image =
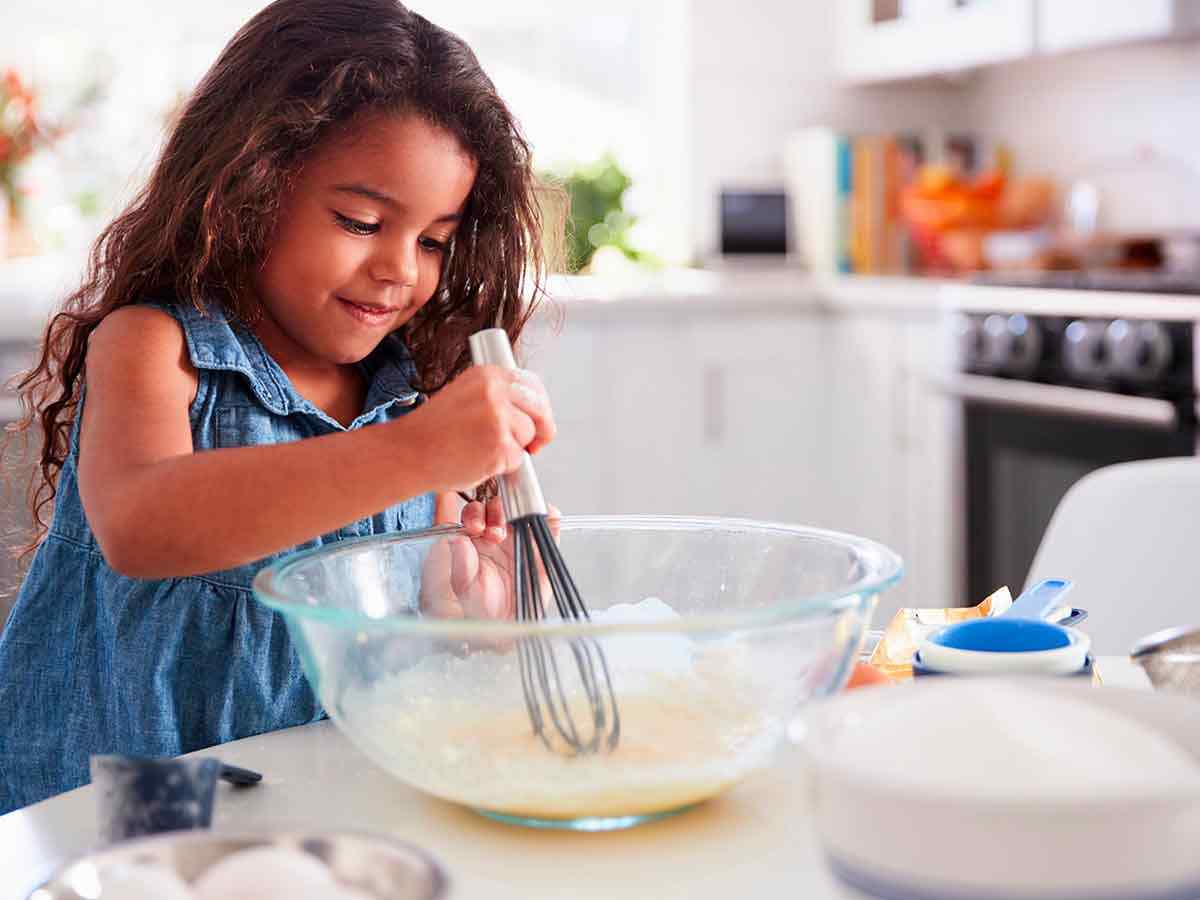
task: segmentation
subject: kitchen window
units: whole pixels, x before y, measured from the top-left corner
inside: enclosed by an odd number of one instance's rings
[[[634,180],[625,207],[639,217],[637,244],[668,260],[682,260],[687,254],[686,33],[688,0],[612,0],[604,4],[558,4],[521,0],[498,5],[488,0],[445,0],[409,6],[466,39],[523,125],[540,168],[557,169],[591,161],[610,151]],[[27,169],[32,223],[42,244],[75,246],[87,243],[144,178],[157,153],[163,122],[239,26],[265,4],[259,0],[211,0],[203,4],[133,0],[61,0],[53,5],[35,0],[6,0],[0,59],[37,79],[48,113],[98,78],[105,93],[84,124]]]

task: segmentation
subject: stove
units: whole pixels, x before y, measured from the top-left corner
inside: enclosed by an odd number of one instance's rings
[[[1074,271],[995,272],[981,273],[972,279],[972,283],[993,286],[1036,288],[1166,294],[1200,295],[1200,273],[1127,270],[1073,270]]]
[[[1000,584],[1022,585],[1058,502],[1075,482],[1097,468],[1137,460],[1197,454],[1197,409],[1200,329],[1188,302],[1200,289],[1196,280],[1172,280],[1148,273],[1097,273],[1059,272],[1016,278],[980,277],[978,285],[1068,289],[1077,293],[1060,297],[1027,290],[1014,294],[1024,311],[1006,310],[1004,290],[970,291],[970,305],[961,307],[949,319],[957,346],[957,363],[947,382],[947,391],[961,402],[963,427],[967,574],[966,597],[983,597]],[[1146,304],[1104,292],[1182,294],[1178,299],[1162,296]]]

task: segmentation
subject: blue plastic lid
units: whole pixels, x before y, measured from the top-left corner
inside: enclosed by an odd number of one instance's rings
[[[1059,626],[1041,621],[1025,619],[1012,619],[1001,616],[971,620],[950,626],[934,634],[930,639],[934,643],[954,649],[991,652],[1030,652],[1052,650],[1068,646],[1071,642],[1069,633]]]

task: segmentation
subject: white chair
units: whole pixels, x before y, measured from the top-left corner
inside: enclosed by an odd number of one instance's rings
[[[1099,469],[1075,483],[1058,505],[1039,546],[1025,585],[1047,577],[1067,577],[1076,583],[1068,601],[1090,615],[1080,627],[1091,635],[1096,654],[1127,654],[1136,640],[1162,628],[1200,623],[1200,458],[1173,458],[1121,464]]]

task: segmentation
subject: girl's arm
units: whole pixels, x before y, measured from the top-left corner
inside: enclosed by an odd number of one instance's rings
[[[356,430],[282,444],[193,452],[188,409],[196,393],[197,375],[188,357],[181,328],[167,313],[149,308],[127,307],[112,314],[92,333],[87,360],[87,396],[80,432],[79,487],[86,515],[109,565],[126,575],[144,578],[178,577],[241,565],[305,541],[424,492],[466,489],[518,465],[522,448],[538,449],[553,437],[554,426],[545,392],[522,376],[493,367],[472,367],[420,408],[396,420]]]

